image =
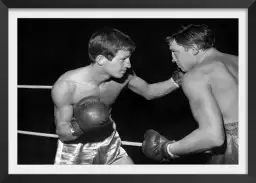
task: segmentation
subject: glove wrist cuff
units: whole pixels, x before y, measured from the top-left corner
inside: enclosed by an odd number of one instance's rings
[[[170,150],[170,146],[176,141],[169,141],[163,144],[163,146],[162,151],[165,158],[170,159],[176,159],[180,157],[181,156],[176,155],[171,152],[170,152],[169,148]]]
[[[177,87],[179,87],[179,84],[175,82],[173,78],[171,77],[170,81]]]
[[[72,120],[70,124],[70,129],[72,136],[77,137],[81,136],[83,133],[84,135],[84,133],[77,122],[74,120]]]

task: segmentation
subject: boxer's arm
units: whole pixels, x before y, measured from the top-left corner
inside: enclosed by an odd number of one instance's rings
[[[142,96],[148,100],[154,99],[168,94],[174,90],[178,88],[178,85],[174,82],[172,78],[168,80],[165,81],[152,84],[149,84],[145,81],[139,77],[134,74],[131,78],[128,84],[128,88],[132,90],[134,92]]]
[[[183,82],[183,88],[184,92],[188,98],[193,116],[198,123],[198,128],[188,135],[182,139],[174,143],[169,146],[169,151],[176,155],[180,155],[192,153],[196,153],[203,152],[212,148],[220,146],[224,143],[225,136],[223,126],[222,115],[219,108],[213,95],[210,87],[205,76],[200,74],[195,77],[188,78],[190,77],[185,75]]]
[[[56,84],[55,84],[52,90],[52,99],[54,103],[54,114],[55,118],[56,132],[59,137],[60,141],[67,141],[76,139],[78,137],[74,137],[71,132],[71,127],[70,123],[72,119],[73,115],[73,107],[71,103],[71,99],[72,87],[69,83],[61,82]]]

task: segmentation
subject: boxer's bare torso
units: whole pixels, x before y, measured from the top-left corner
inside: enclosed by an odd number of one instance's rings
[[[100,84],[99,85],[94,82],[92,77],[90,76],[89,67],[84,67],[86,68],[80,68],[75,70],[69,71],[64,74],[58,79],[57,83],[62,83],[64,82],[69,88],[70,93],[69,95],[71,104],[73,105],[75,104],[83,98],[85,97],[92,96],[98,96],[102,102],[103,101],[106,104],[111,107],[122,90],[128,83],[131,77],[131,75],[124,75],[125,78],[122,78],[122,80],[115,81],[113,80],[109,80],[105,81]]]
[[[62,86],[65,91],[65,97],[63,97],[64,102],[66,107],[68,107],[70,112],[72,107],[82,99],[86,97],[93,96],[98,96],[100,99],[102,101],[109,106],[111,111],[111,106],[114,102],[123,88],[127,85],[131,77],[128,72],[124,77],[116,81],[110,79],[99,84],[93,79],[95,79],[90,73],[90,67],[86,67],[82,68],[77,68],[79,69],[69,71],[65,73],[59,78],[55,84],[55,86],[59,85]],[[59,137],[63,140],[72,140],[69,130],[69,120],[62,121],[64,114],[61,115],[59,110],[55,108],[55,114],[59,120],[58,123],[56,120],[56,126],[63,126],[56,129],[63,132],[63,137],[59,132]],[[129,156],[124,156],[111,164],[133,164],[132,160]],[[116,125],[117,124],[113,123],[113,129],[116,129]],[[57,90],[61,92],[60,88]],[[66,135],[69,134],[69,136]],[[57,95],[59,94],[54,94]]]
[[[225,124],[234,122],[238,122],[238,61],[237,57],[232,55],[221,53],[214,49],[210,50],[209,49],[209,53],[206,59],[198,65],[189,71],[188,73],[191,77],[190,78],[195,78],[203,79],[207,78],[207,83],[210,87],[211,92],[214,97],[221,112],[224,123]],[[194,77],[196,75],[199,77]],[[193,80],[191,79],[191,83]]]

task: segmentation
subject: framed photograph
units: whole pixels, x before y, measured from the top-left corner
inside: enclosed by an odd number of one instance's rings
[[[167,181],[175,176],[176,182],[191,181],[202,181],[206,179],[214,181],[242,181],[252,182],[254,178],[254,158],[250,156],[254,151],[252,143],[253,135],[253,123],[249,125],[248,114],[248,59],[253,56],[247,52],[255,40],[253,22],[255,15],[255,6],[248,2],[244,4],[240,2],[214,2],[206,5],[202,2],[195,3],[175,2],[146,2],[142,3],[134,2],[129,3],[119,2],[55,2],[35,1],[31,2],[3,1],[1,5],[2,12],[1,25],[1,43],[4,50],[2,56],[3,61],[2,78],[7,78],[6,87],[9,91],[3,91],[8,97],[3,98],[8,107],[8,111],[2,107],[8,122],[3,127],[9,133],[3,134],[3,145],[9,151],[3,151],[3,167],[6,171],[2,176],[4,181],[14,182],[21,177],[28,182],[32,182],[38,179],[46,181],[71,181],[83,179],[101,181],[106,179],[105,175],[111,174],[111,180],[118,176],[119,182],[126,178],[132,181],[134,176],[142,181],[163,180]],[[141,148],[147,129],[153,129],[170,140],[178,141],[196,129],[198,125],[189,106],[189,102],[181,87],[176,90],[150,100],[125,87],[115,96],[107,95],[113,98],[111,117],[122,140],[123,148],[133,161],[134,165],[122,165],[118,166],[102,165],[56,165],[57,150],[60,142],[56,133],[56,125],[53,100],[51,91],[54,84],[64,73],[90,65],[90,60],[88,54],[88,43],[96,31],[104,27],[113,28],[118,30],[129,36],[136,46],[129,58],[129,63],[137,77],[150,84],[159,83],[169,80],[177,69],[172,49],[167,39],[181,28],[191,25],[205,25],[215,33],[215,48],[224,53],[238,56],[239,80],[239,163],[234,165],[228,164],[207,164],[209,157],[207,153],[194,154],[166,163],[155,161],[147,157]],[[94,180],[94,174],[101,175]]]

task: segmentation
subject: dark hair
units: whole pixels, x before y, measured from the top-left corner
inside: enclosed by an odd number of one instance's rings
[[[204,50],[209,48],[214,47],[215,43],[215,38],[213,32],[205,25],[194,25],[192,24],[185,27],[182,27],[182,29],[176,33],[171,36],[167,37],[166,40],[169,43],[175,40],[177,44],[182,46],[187,49],[191,48],[194,45],[192,44],[196,44],[200,50],[201,49]]]
[[[128,35],[127,35],[116,29],[111,28],[107,27],[104,27],[104,28],[98,31],[92,35],[89,41],[88,50],[89,57],[92,62],[95,62],[95,60],[98,55],[102,55],[106,57],[108,60],[112,60],[113,58],[119,50],[123,50],[133,52],[135,49],[135,44]]]

